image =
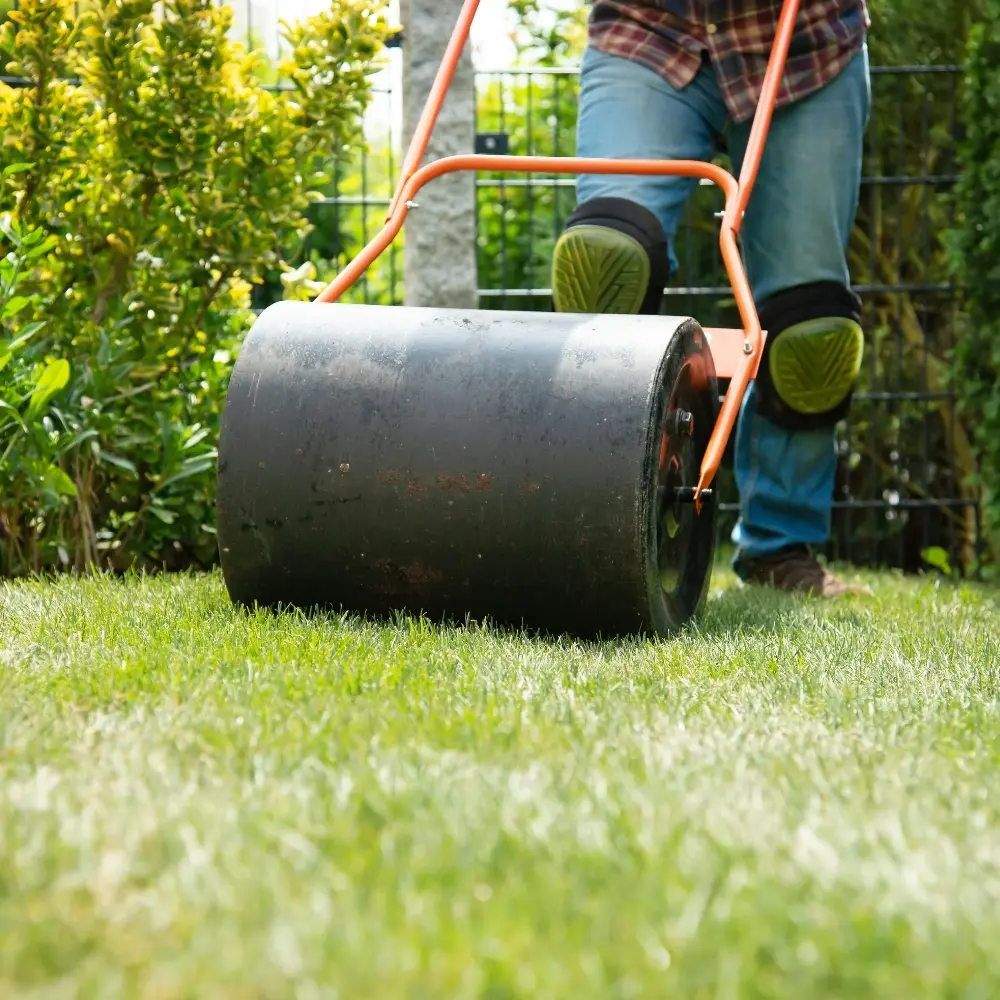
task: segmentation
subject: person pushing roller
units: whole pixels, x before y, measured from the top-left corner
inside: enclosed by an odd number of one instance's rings
[[[836,459],[835,425],[847,415],[864,352],[859,299],[851,288],[846,251],[858,204],[863,144],[871,100],[866,36],[870,23],[865,0],[803,0],[799,9],[767,141],[741,230],[745,266],[766,340],[757,375],[743,399],[735,439],[735,471],[740,500],[734,569],[743,582],[829,597],[867,590],[838,579],[820,564],[813,550],[829,538]],[[578,124],[579,157],[711,160],[721,141],[739,172],[777,27],[781,0],[593,0],[581,73]],[[696,179],[679,176],[607,175],[588,173],[577,177],[578,202],[555,247],[551,272],[556,312],[655,314],[660,310],[663,289],[676,265],[672,240]]]
[[[870,105],[866,43],[867,11],[857,0],[729,0],[594,0],[582,78],[578,157],[459,154],[423,162],[433,129],[481,1],[464,0],[405,157],[384,226],[312,302],[279,301],[263,312],[244,339],[227,391],[218,447],[217,531],[224,578],[234,604],[333,609],[380,616],[407,611],[442,621],[464,619],[591,637],[673,634],[704,609],[714,562],[718,503],[712,484],[733,431],[741,502],[735,567],[745,581],[832,596],[856,589],[823,570],[812,550],[829,536],[836,422],[847,412],[864,350],[859,303],[851,289],[844,251],[857,206],[862,140]],[[553,251],[555,311],[521,311],[348,305],[339,300],[398,235],[424,184],[459,170],[577,175],[579,203]],[[741,323],[734,329],[704,328],[695,317],[660,314],[678,218],[698,178],[715,184],[726,196],[717,238]],[[710,161],[720,141],[732,154],[739,176]]]

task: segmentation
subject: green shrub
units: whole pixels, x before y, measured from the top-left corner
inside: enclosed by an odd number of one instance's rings
[[[979,469],[975,481],[982,491],[984,515],[993,553],[1000,553],[1000,1],[987,0],[978,23],[971,30],[965,60],[965,78],[962,100],[963,137],[957,152],[962,175],[956,188],[956,224],[950,235],[953,266],[965,289],[966,324],[951,356],[951,376],[979,455]]]
[[[335,274],[339,273],[383,227],[389,201],[395,187],[399,160],[388,136],[368,137],[364,150],[351,150],[339,157],[330,171],[331,180],[318,189],[324,199],[311,206],[308,216],[313,225],[311,235],[279,270],[267,275],[254,294],[254,306],[261,309],[280,299],[309,299],[322,289]],[[343,294],[342,302],[387,305],[401,304],[403,296],[402,261],[406,231],[405,226],[393,242]]]
[[[78,494],[75,482],[60,465],[61,457],[80,443],[71,435],[53,438],[59,413],[50,402],[69,382],[69,366],[65,358],[47,358],[32,350],[32,341],[39,342],[45,331],[45,320],[18,322],[19,316],[39,313],[39,298],[20,294],[24,273],[39,265],[56,241],[38,229],[26,235],[8,213],[0,217],[0,233],[12,248],[0,262],[0,323],[3,329],[17,328],[17,333],[0,340],[0,442],[0,470],[13,469],[10,459],[20,447],[20,475],[16,480],[4,474],[0,480],[4,490],[0,524],[5,543],[4,560],[10,564],[23,554],[17,551],[20,540],[17,532],[10,530],[12,515],[24,501],[16,492],[24,477],[31,480],[31,504],[35,521],[43,524]],[[7,177],[15,171],[9,167]]]
[[[0,377],[0,396],[9,419],[0,425],[0,573],[8,575],[58,566],[177,567],[214,562],[215,437],[231,362],[252,317],[249,307],[252,287],[296,252],[308,235],[309,192],[327,180],[319,167],[359,146],[361,121],[386,30],[375,3],[339,0],[326,12],[284,29],[289,55],[277,69],[289,86],[276,93],[262,88],[254,58],[228,38],[229,11],[206,0],[102,0],[78,16],[73,0],[24,0],[0,31],[0,51],[10,56],[5,72],[29,80],[27,88],[0,87],[0,211],[7,211],[0,353],[12,354]],[[46,371],[52,393],[40,404],[28,391]]]

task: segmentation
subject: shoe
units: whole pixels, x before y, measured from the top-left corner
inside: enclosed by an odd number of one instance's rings
[[[871,589],[864,585],[847,583],[831,573],[822,566],[809,546],[803,545],[789,548],[769,556],[746,561],[741,568],[741,576],[746,584],[771,587],[780,591],[824,598],[834,598],[846,595],[872,595]]]

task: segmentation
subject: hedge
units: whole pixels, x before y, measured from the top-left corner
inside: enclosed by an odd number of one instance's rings
[[[0,30],[0,61],[7,75],[27,79],[27,87],[0,86],[0,387],[0,576],[65,567],[180,568],[214,563],[215,438],[231,364],[251,320],[251,290],[307,238],[310,192],[328,181],[319,168],[355,148],[387,30],[376,3],[339,0],[326,12],[285,28],[288,55],[277,69],[284,88],[263,87],[255,57],[230,39],[230,9],[204,0],[104,0],[77,14],[75,0],[24,0]]]

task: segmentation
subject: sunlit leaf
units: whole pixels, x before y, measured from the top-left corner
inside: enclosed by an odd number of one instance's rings
[[[28,416],[35,416],[54,394],[58,392],[68,384],[70,373],[70,365],[66,359],[58,359],[48,364],[39,377],[31,394],[31,400],[28,410]]]
[[[73,481],[64,470],[54,465],[50,465],[45,472],[42,483],[43,489],[60,495],[73,497],[77,496],[77,488]]]

